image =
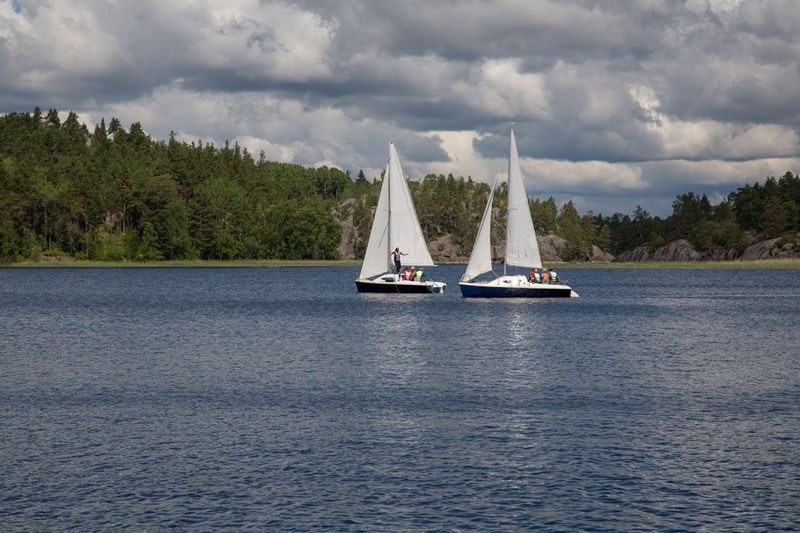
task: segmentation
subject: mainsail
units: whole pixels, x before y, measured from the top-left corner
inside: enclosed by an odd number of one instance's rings
[[[507,235],[505,263],[507,265],[531,268],[542,268],[540,254],[528,202],[528,197],[524,187],[513,129],[510,130],[510,140],[508,176],[508,208]]]
[[[408,186],[406,182],[394,144],[390,143],[388,161],[363,264],[359,277],[361,279],[372,277],[391,270],[390,252],[398,247],[406,255],[402,256],[402,263],[407,265],[422,266],[433,266],[434,262],[428,250],[416,213]]]

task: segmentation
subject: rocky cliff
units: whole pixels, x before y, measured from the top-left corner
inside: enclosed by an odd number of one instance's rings
[[[622,263],[627,262],[647,262],[670,261],[676,262],[707,261],[731,261],[735,260],[750,261],[768,259],[800,259],[800,232],[798,234],[763,240],[755,243],[742,250],[722,248],[714,248],[700,252],[689,242],[683,239],[671,242],[664,246],[650,252],[647,246],[640,246],[627,251],[615,257],[614,262]]]

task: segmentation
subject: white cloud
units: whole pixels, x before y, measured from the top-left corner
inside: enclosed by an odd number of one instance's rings
[[[101,75],[114,65],[124,54],[118,43],[105,32],[99,23],[95,12],[90,6],[77,3],[49,5],[44,3],[36,8],[34,19],[27,10],[14,14],[11,2],[3,2],[0,6],[0,41],[4,41],[8,58],[3,66],[3,84],[21,91],[38,90],[49,88],[62,81],[65,76],[81,78]]]
[[[693,121],[674,119],[660,111],[660,103],[654,91],[644,86],[630,87],[631,97],[639,104],[647,119],[645,126],[651,133],[659,137],[662,148],[662,157],[666,159],[693,159],[697,158],[724,159],[735,159],[762,158],[766,156],[788,156],[800,152],[800,138],[795,130],[776,124],[756,124],[726,123],[710,120],[701,120]]]
[[[721,189],[727,193],[747,182],[752,183],[758,181],[762,183],[768,176],[779,177],[788,170],[800,168],[800,158],[796,157],[787,158],[773,158],[757,159],[746,161],[730,161],[714,160],[694,161],[680,160],[647,162],[642,164],[644,175],[647,180],[654,184],[659,183],[663,189],[665,183],[675,185],[685,192],[697,187],[705,187]]]
[[[296,81],[317,77],[325,77],[330,74],[325,55],[336,26],[311,13],[286,3],[262,3],[255,0],[240,0],[212,6],[198,31],[191,31],[185,36],[189,44],[186,54],[190,57],[195,57],[218,69],[231,70],[243,78],[260,78],[267,74],[278,79]],[[187,10],[180,10],[176,15],[181,16]]]
[[[455,176],[472,177],[477,181],[489,182],[501,170],[500,161],[483,158],[474,150],[474,141],[480,136],[474,131],[434,131],[426,133],[427,137],[439,137],[442,141],[441,146],[447,154],[450,160],[445,162],[437,162],[429,164],[427,173],[447,175],[451,173]]]
[[[642,171],[639,165],[619,163],[610,163],[602,161],[587,161],[575,162],[560,160],[524,159],[520,160],[526,178],[527,190],[542,191],[538,194],[549,195],[548,191],[568,191],[577,192],[598,191],[606,192],[611,190],[620,192],[645,189],[650,186],[642,178]]]
[[[485,113],[504,118],[529,119],[550,119],[548,98],[542,75],[538,74],[520,72],[520,61],[512,59],[488,60],[473,68],[466,79],[456,81],[452,88],[453,95],[461,99],[468,105]]]

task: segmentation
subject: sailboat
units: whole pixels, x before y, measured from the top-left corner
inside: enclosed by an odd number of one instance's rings
[[[492,185],[467,268],[459,284],[463,297],[557,298],[579,296],[569,286],[558,283],[532,283],[527,276],[507,274],[507,266],[523,267],[527,269],[543,269],[535,232],[521,173],[518,154],[512,125],[510,132],[508,170],[507,235],[503,271],[503,275],[487,281],[475,281],[479,276],[489,272],[493,273],[490,236],[493,197],[498,184],[497,178]]]
[[[368,243],[359,277],[355,281],[358,292],[375,293],[443,293],[447,283],[425,279],[419,281],[402,279],[400,272],[393,272],[391,259],[392,251],[399,248],[404,266],[412,267],[435,266],[426,244],[394,144],[390,142],[389,149],[389,157]]]

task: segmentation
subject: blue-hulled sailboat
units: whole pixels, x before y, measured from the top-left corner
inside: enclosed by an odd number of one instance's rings
[[[529,276],[508,274],[507,267],[521,267],[527,269],[542,269],[542,263],[522,177],[514,134],[512,126],[510,133],[510,139],[508,173],[508,186],[507,237],[502,277],[493,273],[490,236],[493,197],[498,183],[497,177],[492,186],[467,268],[459,284],[463,297],[508,298],[566,298],[579,296],[568,285],[557,283],[539,283],[529,280]],[[479,276],[490,272],[494,275],[494,279],[478,280]]]

